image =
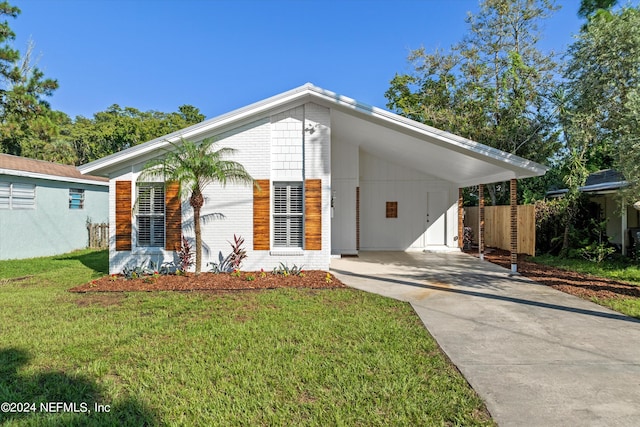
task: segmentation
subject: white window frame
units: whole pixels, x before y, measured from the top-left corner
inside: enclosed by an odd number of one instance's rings
[[[165,188],[163,183],[137,183],[136,188],[136,246],[140,248],[164,248],[166,239],[165,208]],[[141,190],[149,189],[150,194],[148,206],[141,198]],[[141,234],[148,226],[148,239],[141,238]],[[140,221],[148,219],[148,225],[142,226]],[[161,231],[156,229],[161,227]]]
[[[289,182],[273,182],[272,219],[273,228],[271,248],[275,250],[280,250],[303,249],[304,241],[304,181],[293,181]],[[284,219],[285,235],[282,237],[278,223]],[[281,207],[282,199],[280,199],[282,189],[285,191],[284,201],[285,205]],[[297,201],[291,198],[299,194],[299,203],[293,203]]]
[[[83,210],[84,208],[85,194],[85,190],[84,189],[76,188],[69,188],[69,209],[72,210]],[[73,202],[79,199],[75,199],[74,200],[73,195],[80,195],[79,201],[79,205],[75,205]]]
[[[34,184],[18,183],[0,182],[0,209],[5,210],[36,210],[36,187]]]

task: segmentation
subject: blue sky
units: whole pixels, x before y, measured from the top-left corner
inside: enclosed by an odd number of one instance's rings
[[[384,93],[395,73],[408,71],[406,59],[409,50],[424,45],[426,49],[447,48],[461,39],[466,29],[465,18],[468,11],[477,12],[477,0],[180,0],[13,0],[23,13],[9,24],[17,34],[15,46],[23,52],[29,38],[35,42],[35,55],[46,76],[58,79],[60,87],[50,99],[53,108],[69,114],[89,117],[113,104],[146,110],[175,111],[182,104],[194,105],[210,118],[309,82],[369,104],[385,108]],[[576,15],[580,0],[561,1],[562,9],[544,24],[545,35],[541,45],[544,50],[564,51],[582,23]]]

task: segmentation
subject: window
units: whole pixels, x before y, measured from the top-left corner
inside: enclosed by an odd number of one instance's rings
[[[139,184],[137,190],[138,190],[137,205],[137,246],[156,247],[163,247],[165,238],[165,205],[164,188],[163,184],[153,184]]]
[[[273,243],[274,247],[285,247],[302,248],[304,232],[303,227],[303,208],[304,204],[303,185],[300,181],[295,183],[274,183],[274,239]]]
[[[0,182],[0,209],[10,209],[14,210],[29,209],[35,209],[35,185],[31,184],[12,183]]]
[[[69,189],[69,209],[84,209],[84,189]]]

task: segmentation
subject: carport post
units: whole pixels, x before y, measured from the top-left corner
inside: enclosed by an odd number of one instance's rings
[[[464,204],[464,197],[463,188],[459,188],[458,191],[458,245],[459,249],[463,249],[464,245]]]
[[[478,211],[479,219],[479,234],[478,238],[479,250],[479,258],[484,261],[484,242],[485,214],[484,188],[484,184],[479,184],[479,189],[478,193],[479,201],[479,207]]]
[[[510,212],[511,234],[510,239],[511,261],[511,269],[512,273],[517,273],[517,226],[518,222],[517,213],[517,179],[510,179]]]

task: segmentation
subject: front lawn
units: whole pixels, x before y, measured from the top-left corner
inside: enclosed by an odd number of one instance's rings
[[[634,288],[632,293],[629,288],[640,286],[640,266],[625,259],[606,260],[599,264],[580,259],[570,259],[544,255],[530,259],[535,263],[568,271],[580,273],[587,275],[578,285],[586,292],[576,292],[580,296],[587,297],[596,303],[632,317],[640,318],[640,295],[640,290]],[[631,284],[627,286],[618,282],[625,282]]]
[[[106,274],[106,252],[83,251],[63,256],[29,260],[0,262],[0,402],[35,402],[36,413],[0,412],[0,421],[12,425],[417,425],[494,425],[478,396],[443,355],[408,304],[350,289],[317,290],[289,289],[228,293],[156,293],[72,294],[65,290]],[[41,402],[63,402],[68,405],[52,407],[63,412],[42,414]],[[96,403],[104,412],[96,414]]]

